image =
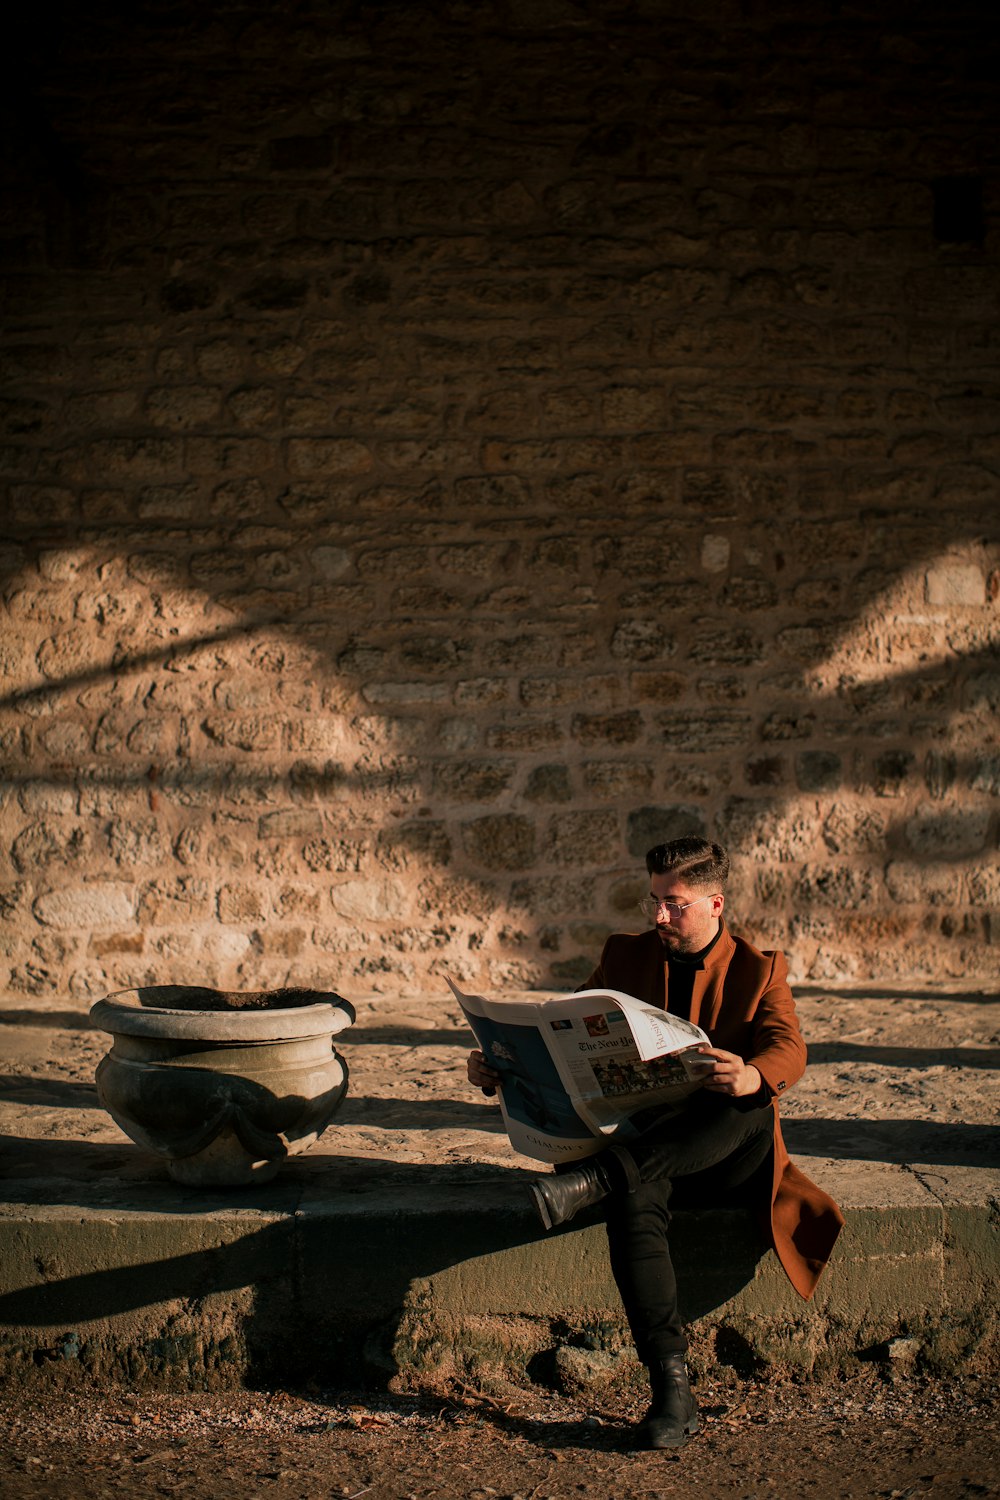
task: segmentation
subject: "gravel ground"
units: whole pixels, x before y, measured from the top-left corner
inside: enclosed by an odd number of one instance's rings
[[[874,1496],[895,1500],[925,1495],[933,1500],[1000,1495],[1000,1399],[994,1384],[969,1380],[945,1387],[913,1380],[887,1384],[873,1371],[869,1377],[826,1388],[771,1382],[752,1383],[735,1391],[701,1384],[702,1430],[679,1455],[629,1450],[629,1427],[642,1412],[625,1406],[593,1410],[547,1395],[521,1391],[502,1401],[459,1390],[437,1398],[282,1392],[209,1395],[67,1394],[0,1402],[6,1440],[0,1452],[0,1486],[6,1500],[45,1496],[90,1500],[116,1495],[216,1496],[218,1500],[310,1500],[329,1497],[378,1500],[568,1500],[590,1495],[628,1500],[687,1494],[702,1500],[763,1500],[782,1495],[822,1500]]]
[[[797,1007],[812,1059],[804,1077],[781,1101],[787,1146],[810,1174],[825,1161],[964,1164],[987,1171],[997,1166],[998,1109],[995,1072],[1000,1065],[1000,997],[982,993],[870,993],[812,989],[797,993]],[[450,994],[356,998],[357,1024],[336,1038],[350,1068],[349,1092],[325,1137],[296,1162],[309,1177],[340,1172],[345,1159],[442,1166],[491,1166],[534,1173],[538,1165],[511,1154],[496,1105],[468,1087],[464,1060],[474,1040]],[[110,1169],[123,1183],[165,1175],[162,1167],[130,1144],[98,1103],[93,1074],[111,1039],[91,1027],[85,1008],[73,1012],[55,997],[0,997],[0,1124],[10,1176],[40,1180],[55,1177],[106,1181]]]

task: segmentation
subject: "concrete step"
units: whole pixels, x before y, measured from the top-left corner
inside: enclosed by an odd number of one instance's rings
[[[3,1184],[0,1205],[0,1375],[10,1381],[96,1380],[201,1388],[256,1382],[429,1385],[454,1376],[486,1390],[532,1379],[599,1381],[629,1373],[635,1364],[596,1214],[546,1236],[530,1208],[524,1182],[540,1168],[510,1154],[493,1105],[470,1093],[464,1079],[465,1031],[439,996],[360,1003],[358,1025],[339,1042],[352,1067],[351,1094],[323,1139],[270,1183],[223,1193],[172,1184],[162,1164],[128,1142],[98,1107],[90,1078],[107,1041],[66,1008],[8,1006],[3,1029],[11,1062],[0,1102]],[[997,1008],[988,996],[825,996],[799,1000],[815,1063],[782,1112],[792,1157],[843,1206],[848,1223],[812,1303],[799,1301],[743,1211],[678,1212],[671,1236],[698,1368],[789,1368],[820,1377],[875,1358],[891,1369],[988,1370],[998,1366],[998,1164],[995,1084]]]

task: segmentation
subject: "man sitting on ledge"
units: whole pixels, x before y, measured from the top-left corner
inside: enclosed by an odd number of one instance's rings
[[[551,1230],[597,1202],[604,1205],[611,1265],[639,1356],[648,1367],[653,1398],[638,1433],[639,1447],[680,1448],[698,1428],[697,1406],[689,1385],[685,1359],[687,1343],[678,1308],[678,1291],[668,1245],[671,1195],[686,1206],[753,1208],[793,1287],[804,1298],[810,1298],[844,1221],[838,1206],[790,1161],[780,1133],[777,1098],[803,1074],[807,1058],[781,952],[763,952],[728,931],[722,918],[730,859],[718,844],[687,836],[655,847],[646,856],[650,894],[639,904],[656,927],[640,935],[614,934],[606,942],[600,962],[582,989],[616,989],[699,1024],[709,1037],[705,1083],[677,1112],[642,1111],[640,1138],[602,1150],[582,1163],[536,1179],[529,1189],[544,1227]],[[470,1082],[492,1096],[501,1077],[473,1050],[466,1065]]]

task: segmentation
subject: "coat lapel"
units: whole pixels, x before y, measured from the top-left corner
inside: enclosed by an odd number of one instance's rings
[[[695,973],[692,991],[690,1020],[709,1033],[716,1024],[722,1006],[724,981],[736,945],[724,925],[723,930],[717,942],[705,961],[704,967]]]
[[[651,997],[650,1002],[666,1010],[667,1000],[667,967],[658,935],[653,931],[648,934],[649,941],[643,953],[641,969],[635,992],[638,996]]]

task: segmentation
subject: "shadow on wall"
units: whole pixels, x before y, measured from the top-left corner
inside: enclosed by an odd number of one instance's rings
[[[89,1010],[77,1011],[3,1008],[0,1012],[0,1025],[39,1027],[55,1029],[97,1031],[89,1019]]]
[[[872,748],[865,772],[868,812],[843,815],[834,805],[838,791],[858,792],[857,767],[825,747],[828,721],[835,742],[852,707],[850,693],[817,692],[811,678],[821,660],[785,675],[786,730],[795,745],[796,791],[780,787],[695,802],[578,813],[600,823],[598,853],[584,841],[578,865],[555,842],[581,804],[601,800],[566,781],[552,805],[528,796],[538,757],[449,745],[457,719],[438,716],[372,713],[361,678],[349,683],[338,662],[325,662],[315,646],[316,619],[306,617],[300,630],[315,666],[302,668],[303,679],[334,684],[335,709],[312,717],[330,734],[329,752],[260,757],[252,724],[242,730],[237,715],[195,714],[172,763],[156,744],[163,728],[157,696],[205,651],[299,635],[299,621],[249,618],[216,634],[103,663],[8,694],[0,707],[41,720],[70,706],[73,698],[113,687],[112,699],[137,691],[133,722],[149,731],[149,752],[114,753],[117,732],[102,719],[107,744],[94,758],[8,771],[5,784],[30,807],[63,790],[110,812],[115,791],[146,802],[152,814],[166,801],[176,817],[213,818],[220,804],[256,814],[257,833],[280,863],[286,850],[314,876],[334,875],[334,920],[375,932],[385,951],[447,948],[448,957],[430,963],[474,978],[480,967],[471,950],[517,931],[516,948],[551,945],[554,926],[570,917],[555,895],[550,919],[532,910],[532,882],[572,876],[611,885],[617,915],[597,915],[585,938],[587,957],[530,962],[521,982],[544,982],[545,962],[564,985],[585,979],[607,926],[638,925],[630,912],[643,850],[668,832],[697,831],[723,838],[738,858],[736,922],[753,914],[763,893],[773,911],[791,906],[800,926],[832,909],[847,913],[838,932],[870,922],[884,895],[884,864],[895,859],[893,899],[927,900],[921,882],[930,877],[930,899],[949,910],[969,899],[947,870],[961,868],[992,837],[990,813],[940,798],[987,775],[982,756],[941,750],[943,720],[899,733],[906,750]],[[863,684],[857,693],[884,697],[884,713],[940,697],[944,683],[963,711],[981,712],[990,694],[989,654],[984,649]],[[30,878],[43,871],[51,892],[72,881],[72,865],[86,850],[50,848],[37,823],[24,826],[14,843],[14,866]],[[938,799],[894,816],[884,810],[924,762],[924,775],[938,777]],[[747,717],[738,757],[752,753],[765,785],[788,745],[752,747],[764,728]],[[697,751],[698,712],[670,710],[671,734],[690,727],[670,748],[671,756]],[[814,806],[818,795],[835,807],[822,828],[796,828],[797,807]],[[451,700],[463,680],[447,669],[424,680]],[[815,857],[818,850],[833,861],[790,878],[781,862]],[[388,957],[356,972],[378,987],[380,962],[391,971],[400,960]],[[401,934],[386,929],[386,911],[398,902],[406,913]],[[753,920],[749,931],[767,941],[770,918]],[[234,925],[256,925],[265,915],[235,912]],[[533,612],[530,630],[544,636],[547,623]],[[500,794],[504,810],[497,817],[484,804]],[[664,629],[687,629],[680,616],[664,618]],[[586,753],[598,756],[612,747],[597,740]],[[602,896],[572,898],[602,910]],[[370,895],[359,894],[358,875],[370,882]],[[751,883],[762,878],[766,890],[750,894]],[[479,628],[496,630],[486,610]],[[394,803],[390,822],[377,804]],[[838,931],[820,934],[835,949]],[[500,711],[519,720],[520,704]]]
[[[62,1109],[97,1109],[102,1107],[94,1085],[32,1075],[9,1074],[0,1076],[0,1101]]]
[[[997,995],[994,989],[969,991],[951,990],[940,987],[924,989],[908,986],[904,990],[899,986],[888,988],[865,985],[863,994],[872,1001],[899,998],[904,994],[907,999],[917,1001],[926,1000],[951,1004],[989,1005],[996,1003]],[[859,992],[857,988],[843,989],[824,985],[796,984],[796,996],[801,999],[827,998],[832,999],[857,999]]]
[[[870,1063],[882,1066],[913,1068],[966,1068],[994,1070],[1000,1068],[1000,1049],[960,1047],[934,1049],[894,1046],[870,1046],[839,1042],[835,1043],[811,1043],[809,1047],[809,1061],[812,1066],[834,1063],[852,1065]],[[982,996],[983,1001],[990,1001],[994,997]]]
[[[789,1151],[793,1156],[814,1156],[847,1160],[894,1163],[905,1166],[922,1165],[1000,1167],[1000,1126],[942,1123],[906,1119],[853,1121],[838,1119],[782,1117],[782,1132]]]

